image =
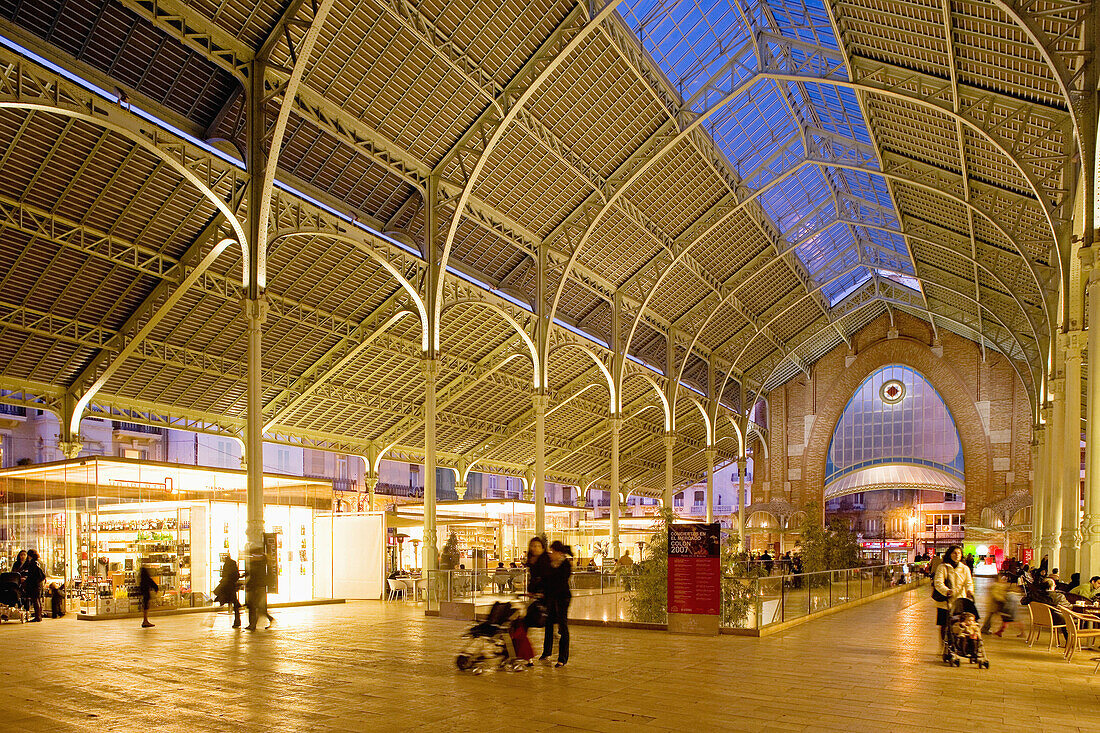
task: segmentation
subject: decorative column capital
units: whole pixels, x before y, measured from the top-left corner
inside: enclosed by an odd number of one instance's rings
[[[455,488],[456,494],[459,500],[463,500],[466,494],[468,487],[467,482],[459,480],[460,481],[456,481]]]
[[[1080,360],[1087,346],[1087,331],[1077,329],[1059,333],[1058,338],[1058,345],[1065,353],[1065,358],[1068,359]]]
[[[536,392],[532,394],[532,403],[537,415],[540,411],[544,415],[549,407],[550,397],[547,393]]]
[[[1081,533],[1077,527],[1071,527],[1063,530],[1059,538],[1060,540],[1061,547],[1066,548],[1066,547],[1079,548],[1081,543],[1082,538]]]
[[[663,444],[666,449],[670,450],[675,447],[676,439],[676,434],[673,432],[667,432],[663,434]]]
[[[612,433],[620,433],[623,423],[623,419],[621,415],[612,415],[609,419],[609,423]]]
[[[434,385],[438,379],[440,369],[439,366],[439,361],[436,359],[425,358],[421,360],[421,368],[426,380],[430,385]]]
[[[1052,399],[1064,396],[1065,384],[1065,377],[1053,377],[1048,380],[1048,393],[1051,395]],[[1051,408],[1043,408],[1047,410]]]
[[[705,452],[706,457],[709,463],[710,461],[712,464],[717,454],[717,448],[711,445],[706,447]]]
[[[1100,512],[1085,515],[1082,522],[1082,529],[1087,539],[1091,538],[1094,541],[1100,541]]]
[[[269,308],[267,298],[262,294],[256,299],[245,298],[241,301],[243,310],[250,329],[265,322]]]
[[[74,459],[78,457],[84,446],[82,442],[78,439],[71,440],[60,440],[58,444],[59,449],[66,459]]]

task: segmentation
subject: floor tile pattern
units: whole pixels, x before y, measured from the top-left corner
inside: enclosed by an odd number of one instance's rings
[[[529,671],[475,676],[455,672],[452,658],[465,623],[424,617],[422,609],[402,603],[365,602],[281,610],[273,630],[250,633],[229,629],[229,617],[180,616],[159,618],[155,629],[141,630],[137,621],[78,622],[70,618],[28,625],[4,624],[0,629],[0,730],[51,731],[273,731],[630,731],[849,731],[1016,730],[1097,731],[1100,727],[1100,675],[1093,675],[1088,651],[1069,664],[1042,644],[1029,649],[1018,639],[988,638],[989,670],[946,668],[937,658],[931,602],[923,588],[852,609],[761,639],[727,636],[706,639],[635,630],[574,627],[571,664],[562,669],[539,666]]]

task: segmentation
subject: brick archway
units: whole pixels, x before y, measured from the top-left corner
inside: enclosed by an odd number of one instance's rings
[[[878,341],[864,349],[856,358],[823,393],[826,397],[819,406],[803,458],[802,476],[805,497],[824,507],[824,485],[826,458],[834,430],[850,397],[868,375],[884,365],[899,364],[913,368],[925,377],[938,391],[953,416],[960,438],[963,452],[966,494],[966,517],[968,525],[977,523],[978,513],[989,486],[992,468],[990,443],[982,420],[970,391],[963,380],[951,365],[936,355],[923,343],[903,337]]]

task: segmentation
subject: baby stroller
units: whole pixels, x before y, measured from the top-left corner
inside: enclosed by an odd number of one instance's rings
[[[518,671],[524,667],[524,658],[529,658],[529,645],[527,641],[524,622],[525,608],[521,602],[498,602],[493,604],[486,620],[475,625],[462,635],[466,641],[456,657],[456,665],[460,671],[470,670],[475,674],[481,674],[493,667]],[[527,647],[517,657],[517,646],[525,643]]]
[[[20,576],[16,573],[0,573],[0,622],[6,621],[18,618],[21,623],[26,622],[26,614],[23,609],[23,596],[20,586]]]
[[[967,598],[957,599],[953,612],[949,618],[948,624],[943,627],[943,661],[950,666],[960,667],[962,658],[967,658],[971,664],[977,664],[980,669],[989,669],[989,662],[985,653],[980,631],[975,623],[978,617],[977,608],[973,601]],[[974,627],[971,633],[955,633],[956,624],[963,622],[966,614],[971,615]]]

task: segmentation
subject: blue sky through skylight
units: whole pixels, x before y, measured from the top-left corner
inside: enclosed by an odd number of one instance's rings
[[[898,231],[898,221],[884,177],[872,172],[879,168],[868,126],[853,90],[820,81],[794,83],[762,77],[706,120],[705,127],[744,184],[754,189],[775,184],[759,198],[762,207],[799,259],[833,306],[871,280],[873,271],[919,290],[908,249]],[[695,112],[705,112],[722,99],[722,93],[750,80],[759,69],[753,35],[775,55],[787,53],[795,64],[809,57],[813,49],[786,47],[775,39],[788,39],[834,51],[840,47],[823,0],[750,0],[747,6],[735,0],[626,0],[618,9],[643,46]],[[867,170],[840,169],[836,164],[859,166]],[[806,159],[826,162],[804,166]],[[714,79],[721,82],[715,89],[708,86]]]

